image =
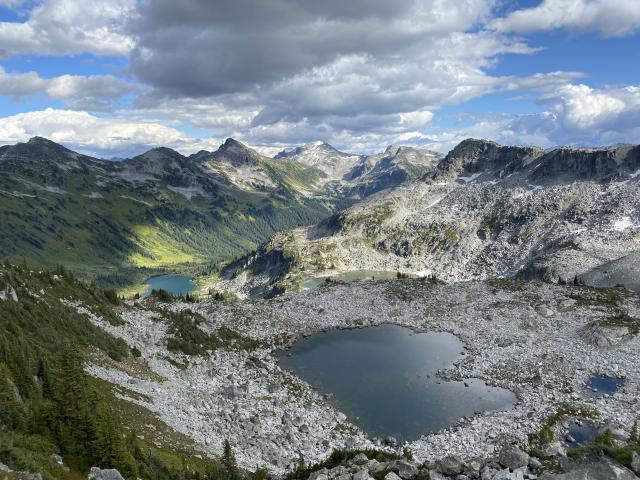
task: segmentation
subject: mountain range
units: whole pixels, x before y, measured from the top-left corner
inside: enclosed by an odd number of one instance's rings
[[[4,257],[29,260],[48,267],[63,264],[83,277],[107,286],[123,287],[151,274],[166,271],[182,271],[203,276],[215,271],[219,265],[249,252],[276,233],[290,228],[317,222],[373,192],[399,184],[422,173],[438,154],[403,148],[388,149],[384,154],[369,157],[344,154],[324,144],[311,144],[292,152],[285,152],[273,160],[230,138],[215,152],[201,151],[188,157],[168,148],[155,148],[135,157],[118,161],[108,161],[77,153],[47,139],[35,137],[25,143],[0,147],[0,247]],[[351,168],[338,177],[332,163],[336,158],[353,158]],[[331,150],[335,159],[321,155],[323,150]]]
[[[318,224],[278,234],[252,255],[228,267],[223,273],[219,288],[250,296],[261,296],[276,291],[300,289],[306,280],[319,277],[337,277],[346,272],[396,272],[419,276],[434,275],[447,282],[503,277],[558,282],[578,280],[601,286],[621,284],[637,289],[639,236],[638,200],[640,191],[640,146],[625,145],[609,148],[562,148],[546,150],[540,148],[503,146],[487,141],[470,139],[462,142],[445,157],[435,163],[418,179],[409,180],[371,196]]]
[[[590,472],[605,472],[596,478],[637,478],[627,467],[639,472],[637,360],[640,302],[638,291],[640,147],[627,145],[596,149],[509,147],[482,140],[465,140],[444,157],[426,150],[392,146],[375,155],[350,155],[319,141],[268,158],[230,138],[214,152],[202,151],[189,156],[161,147],[129,159],[110,161],[79,154],[38,136],[25,143],[0,148],[0,247],[9,259],[0,266],[0,416],[1,470],[7,478],[192,479],[339,478],[401,480],[436,478],[550,479],[589,478]],[[298,355],[294,345],[303,337],[383,325],[406,328],[411,342],[419,331],[453,336],[456,359],[433,375],[433,384],[472,390],[474,381],[512,391],[515,403],[506,410],[476,410],[448,426],[399,443],[394,435],[373,439],[357,416],[348,416],[333,395],[285,367],[278,357]],[[173,296],[162,290],[124,300],[117,292],[94,283],[125,287],[149,274],[167,271],[186,272],[215,289],[237,295]],[[393,358],[405,353],[385,340],[368,344],[373,360],[361,374],[364,383],[379,382],[372,370],[384,368],[377,350],[382,344]],[[573,430],[585,426],[599,432],[578,445]],[[391,387],[383,403],[397,409],[397,395],[403,388]],[[402,278],[391,281],[340,282],[370,276]],[[398,376],[405,385],[423,382],[423,374]],[[239,301],[238,297],[274,297],[270,300]],[[610,391],[593,379],[616,382]],[[81,282],[67,267],[95,283]],[[596,288],[620,284],[628,288]]]

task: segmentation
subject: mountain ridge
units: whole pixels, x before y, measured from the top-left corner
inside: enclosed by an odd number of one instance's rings
[[[62,262],[89,279],[97,279],[106,284],[119,285],[122,277],[137,281],[144,275],[168,269],[203,268],[206,273],[221,261],[243,254],[283,228],[313,223],[332,213],[333,205],[319,190],[317,197],[308,195],[304,188],[316,191],[304,175],[291,174],[264,164],[263,169],[271,184],[264,188],[239,187],[232,181],[234,172],[212,169],[205,159],[196,160],[165,147],[151,149],[136,157],[114,162],[76,153],[52,141],[39,137],[24,143],[3,147],[0,154],[0,188],[1,248],[5,256],[13,258],[28,257],[50,268]],[[307,172],[301,164],[299,170]]]
[[[533,147],[511,147],[481,140],[466,140],[457,146],[426,175],[369,197],[320,224],[276,235],[242,265],[225,270],[218,288],[250,296],[268,295],[270,291],[297,290],[306,279],[332,276],[355,271],[398,271],[406,274],[433,275],[450,282],[501,277],[516,277],[529,280],[568,281],[640,249],[639,192],[640,148],[635,146],[595,149],[556,149],[549,151]],[[633,263],[619,278],[621,283],[631,276],[640,274],[640,265]],[[270,269],[257,274],[248,267],[257,264],[269,265]],[[286,269],[273,261],[283,256]]]
[[[367,191],[360,190],[363,184],[330,181],[327,172],[292,158],[273,159],[262,155],[231,137],[214,152],[203,151],[187,156],[167,147],[152,148],[139,155],[115,162],[78,153],[43,137],[35,137],[26,142],[0,147],[0,217],[2,221],[0,246],[6,256],[13,258],[29,257],[50,267],[63,262],[87,279],[96,279],[110,286],[141,280],[143,275],[171,270],[208,274],[214,271],[219,263],[229,261],[248,252],[277,232],[293,227],[313,224],[350,205],[370,193],[387,187],[387,178],[375,179]],[[402,176],[389,184],[404,181]]]

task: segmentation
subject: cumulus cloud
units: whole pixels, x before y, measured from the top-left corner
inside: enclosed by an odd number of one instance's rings
[[[18,114],[0,119],[0,144],[8,144],[25,141],[34,136],[43,136],[84,153],[107,157],[116,156],[128,156],[141,153],[147,149],[161,145],[174,148],[184,153],[190,153],[204,148],[215,149],[221,142],[217,139],[196,139],[181,132],[174,128],[153,122],[132,121],[116,118],[100,118],[85,112],[66,110],[58,110],[49,108],[45,110]]]
[[[491,0],[466,0],[459,2],[445,2],[441,0],[402,0],[391,2],[383,0],[329,0],[321,2],[314,0],[274,0],[267,2],[256,0],[218,0],[214,7],[206,0],[188,0],[181,2],[156,0],[141,4],[137,20],[130,25],[137,41],[131,57],[132,68],[141,79],[175,94],[193,96],[235,92],[269,84],[330,63],[342,56],[363,55],[391,61],[411,51],[418,52],[426,41],[456,31],[465,31],[490,12]]]
[[[136,0],[111,0],[107,2],[99,0],[45,0],[31,10],[28,19],[24,22],[0,22],[0,51],[4,56],[19,54],[39,54],[64,55],[90,52],[100,55],[126,55],[133,46],[133,41],[123,30],[124,24],[133,12]],[[9,0],[8,6],[16,6],[23,2]]]
[[[98,55],[120,55],[129,58],[128,71],[139,81],[132,84],[110,75],[41,77],[37,72],[8,73],[0,68],[0,94],[19,99],[41,94],[62,102],[65,110],[38,112],[24,119],[33,134],[47,135],[45,118],[62,117],[69,143],[73,134],[96,151],[123,150],[127,141],[133,146],[165,144],[189,150],[199,143],[195,138],[179,133],[186,126],[218,139],[232,136],[267,150],[318,139],[326,140],[345,150],[369,152],[379,150],[391,143],[437,146],[441,150],[463,136],[481,136],[511,143],[538,143],[542,145],[623,139],[635,133],[628,125],[639,125],[636,87],[591,89],[580,72],[545,72],[523,77],[494,75],[491,68],[506,54],[533,55],[538,51],[517,35],[544,30],[595,31],[609,37],[635,33],[640,25],[640,3],[623,0],[542,0],[538,6],[516,10],[497,20],[491,17],[502,0],[351,0],[218,0],[213,3],[207,0],[116,0],[110,1],[40,0],[22,22],[0,22],[0,46],[5,55],[29,53],[64,55],[88,51]],[[439,112],[444,107],[496,92],[523,93],[543,105],[544,112],[531,115],[491,115],[467,119],[467,127],[445,131],[439,126]],[[111,111],[112,120],[81,112],[71,116],[70,110]],[[89,128],[96,128],[93,137],[105,136],[104,142],[90,144]],[[20,7],[22,0],[0,0],[0,5]],[[87,128],[74,121],[79,119],[87,120]],[[139,139],[123,132],[139,132]],[[154,136],[162,124],[167,130]]]
[[[468,0],[457,2],[438,0],[404,0],[397,2],[361,0],[353,1],[275,0],[271,2],[252,0],[220,0],[213,9],[208,1],[194,0],[177,3],[166,0],[157,0],[141,4],[135,21],[130,24],[130,31],[137,41],[131,55],[131,68],[139,79],[152,85],[155,89],[135,102],[139,110],[157,110],[159,104],[171,105],[173,114],[201,128],[214,129],[217,134],[241,135],[267,144],[283,142],[288,134],[290,143],[323,138],[338,144],[350,137],[354,146],[376,137],[374,149],[384,142],[427,127],[435,112],[444,105],[457,103],[503,88],[506,79],[492,77],[484,70],[495,63],[497,56],[507,53],[530,54],[536,52],[521,40],[475,28],[489,18],[495,0]],[[196,106],[196,116],[185,105]]]
[[[640,100],[640,96],[637,87],[631,87],[624,89],[609,89],[605,91],[599,91],[583,84],[578,85],[566,85],[553,92],[542,97],[542,101],[553,103],[553,109],[565,125],[572,129],[583,130],[605,125],[619,118],[623,112],[637,109]]]
[[[567,84],[542,93],[538,101],[547,108],[544,112],[530,114],[489,114],[474,116],[468,116],[464,119],[468,126],[456,129],[434,132],[426,143],[432,147],[442,151],[447,151],[464,138],[472,137],[492,139],[505,144],[533,145],[548,147],[561,145],[590,146],[607,145],[633,142],[640,137],[640,86],[632,86],[617,88],[594,89],[583,84]]]
[[[501,31],[524,33],[562,29],[582,31],[594,31],[606,36],[624,36],[640,31],[640,2],[632,0],[543,0],[538,6],[514,11],[505,17],[492,21],[492,27]]]
[[[45,94],[54,99],[64,101],[67,106],[72,108],[98,110],[109,107],[126,95],[139,90],[137,86],[108,75],[82,76],[64,75],[47,79],[40,77],[38,73],[34,71],[11,74],[0,67],[0,95],[5,95],[18,99],[22,97],[40,94]]]

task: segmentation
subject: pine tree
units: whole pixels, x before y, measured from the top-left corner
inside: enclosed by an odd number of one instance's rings
[[[92,398],[83,364],[82,356],[71,345],[65,345],[62,350],[56,366],[56,383],[54,393],[54,400],[58,407],[58,416],[57,423],[54,427],[58,437],[61,447],[69,454],[83,458],[88,458],[95,440],[96,422],[95,416],[92,412]]]
[[[10,371],[4,363],[0,363],[0,422],[4,425],[8,426],[13,429],[23,430],[26,425],[26,410],[23,403],[16,396],[15,385],[11,379]]]
[[[135,478],[139,475],[134,459],[127,449],[121,431],[120,425],[113,412],[106,409],[102,409],[98,412],[96,427],[96,438],[94,444],[95,459],[100,467],[105,468],[115,468],[119,470],[125,478]]]
[[[241,476],[237,466],[236,460],[233,451],[229,442],[226,438],[223,445],[223,453],[222,462],[226,470],[227,474],[227,480],[240,480]]]

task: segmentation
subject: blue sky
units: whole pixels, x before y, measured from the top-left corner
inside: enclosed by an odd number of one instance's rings
[[[114,0],[107,3],[96,0],[0,0],[0,144],[20,142],[34,135],[45,136],[83,152],[106,157],[130,155],[160,144],[188,153],[203,148],[214,149],[229,135],[271,154],[287,146],[323,139],[347,151],[373,152],[395,142],[446,151],[466,137],[484,137],[503,143],[547,146],[637,143],[640,136],[640,2],[617,0],[464,0],[456,3],[431,0],[354,0],[348,4],[340,1],[282,0],[219,0],[215,2],[154,0]]]

